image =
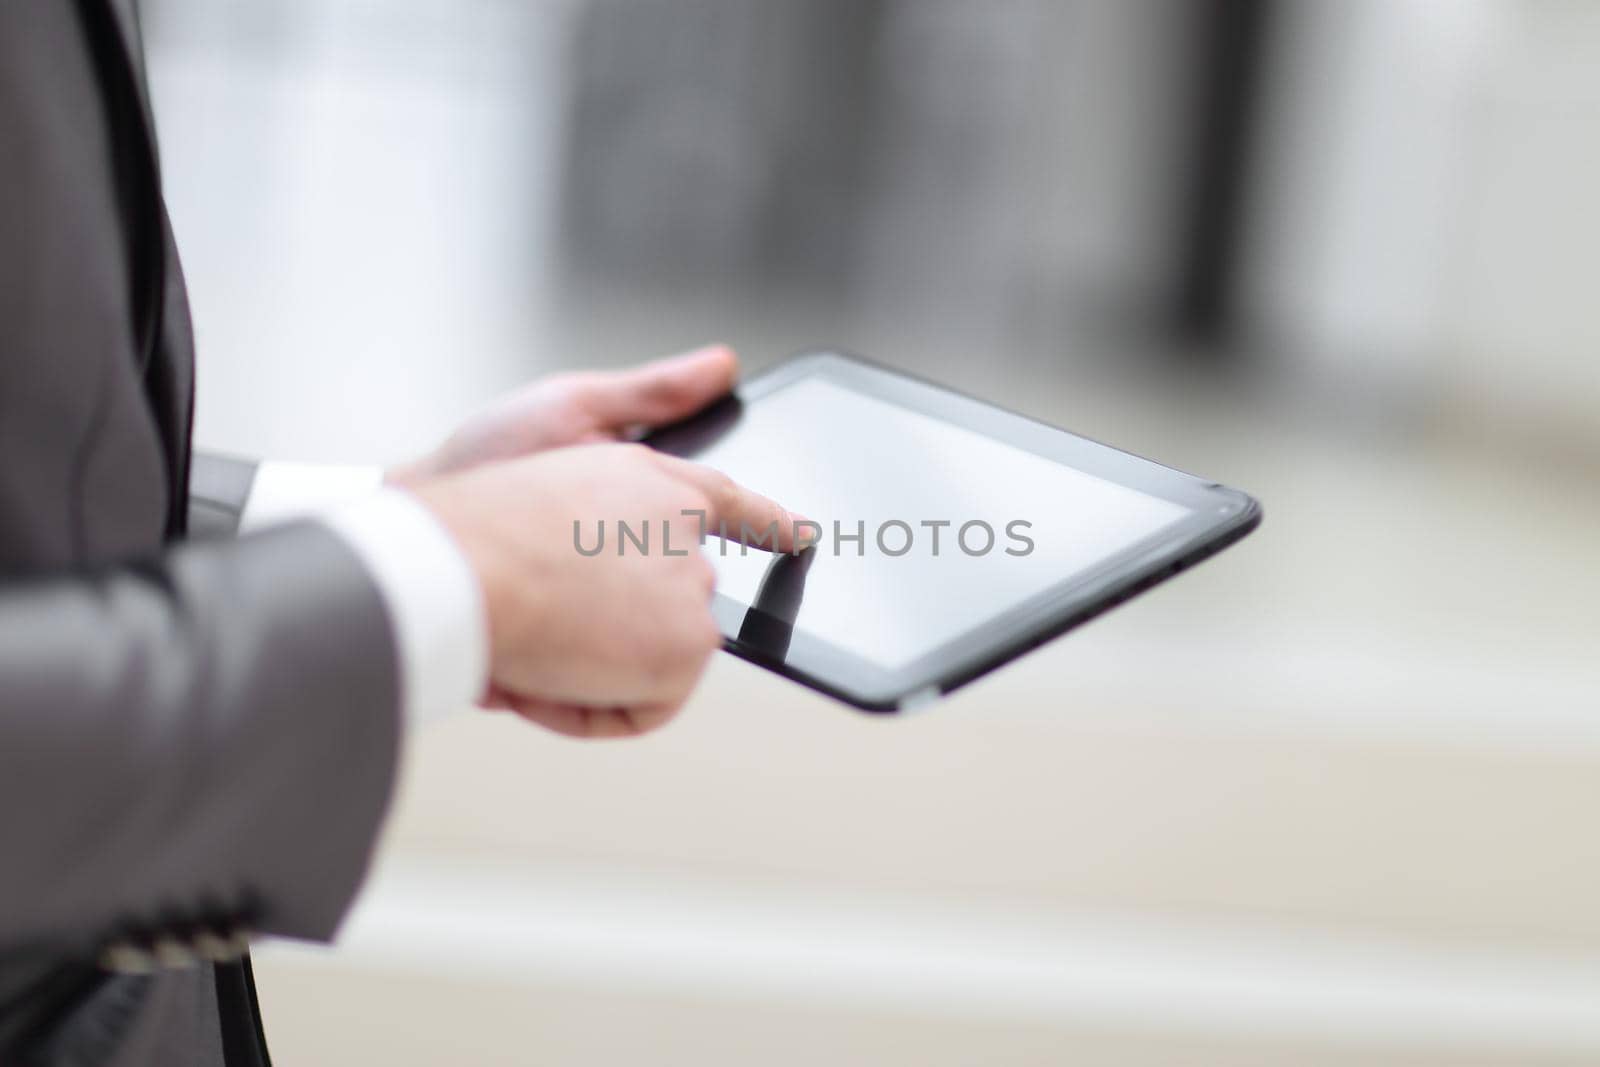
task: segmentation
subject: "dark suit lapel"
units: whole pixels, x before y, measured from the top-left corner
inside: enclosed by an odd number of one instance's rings
[[[145,136],[154,150],[153,120],[147,92],[143,42],[137,0],[100,0],[109,9],[115,24],[131,77],[132,86],[145,127]]]
[[[168,464],[170,504],[167,534],[174,538],[183,535],[187,510],[188,468],[193,389],[193,350],[186,294],[161,191],[157,147],[146,82],[144,54],[137,0],[78,0],[92,37],[97,39],[109,111],[118,127],[119,178],[133,256],[139,335],[139,367],[153,415],[162,438]]]
[[[148,372],[158,341],[165,290],[164,221],[153,123],[145,84],[142,40],[135,0],[78,0],[95,56],[112,130],[120,208],[128,234],[138,332],[137,341],[141,372]]]

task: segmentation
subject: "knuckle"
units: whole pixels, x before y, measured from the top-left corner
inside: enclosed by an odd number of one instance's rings
[[[712,482],[712,493],[715,503],[725,509],[730,509],[739,502],[740,495],[739,488],[732,478],[721,472],[716,472]]]
[[[615,710],[612,716],[608,718],[603,729],[596,732],[593,736],[610,738],[641,736],[657,728],[661,724],[656,708],[641,708],[623,707]]]
[[[705,493],[692,486],[683,486],[679,496],[679,512],[697,512],[708,514],[712,511],[712,501]]]
[[[604,390],[604,383],[596,373],[580,371],[564,371],[551,376],[546,383],[560,398],[580,409],[587,409],[598,403]]]
[[[664,405],[674,405],[690,402],[697,398],[697,391],[692,380],[684,377],[672,375],[665,375],[653,379],[646,392],[651,400]]]

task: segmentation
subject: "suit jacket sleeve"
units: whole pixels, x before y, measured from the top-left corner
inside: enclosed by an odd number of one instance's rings
[[[390,790],[398,736],[396,650],[380,595],[355,555],[335,533],[316,523],[298,521],[235,540],[187,544],[141,563],[79,577],[30,580],[0,585],[0,909],[0,946],[82,939],[89,949],[115,936],[207,923],[246,924],[265,932],[312,938],[330,937],[362,877]]]

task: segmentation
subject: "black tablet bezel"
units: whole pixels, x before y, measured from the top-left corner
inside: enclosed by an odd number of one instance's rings
[[[1102,562],[975,626],[910,663],[890,670],[797,628],[789,634],[785,654],[778,658],[739,637],[752,607],[717,592],[712,605],[728,651],[859,708],[875,712],[902,711],[937,698],[1057,636],[1240,539],[1260,523],[1261,506],[1247,494],[1162,465],[861,358],[832,350],[796,354],[737,387],[734,394],[742,407],[804,378],[815,377],[979,433],[1042,457],[1188,508],[1192,514]],[[648,435],[645,444],[692,459],[698,449],[695,431],[697,417]]]

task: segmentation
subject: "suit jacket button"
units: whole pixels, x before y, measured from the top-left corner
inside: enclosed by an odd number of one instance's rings
[[[229,939],[207,929],[194,934],[192,943],[197,954],[200,958],[213,962],[228,962],[237,958],[237,953]]]
[[[241,957],[248,953],[253,932],[246,927],[238,927],[231,931],[228,939],[234,958]]]
[[[148,951],[128,941],[118,941],[106,946],[99,958],[99,965],[103,970],[124,974],[150,974],[157,968],[154,956]]]
[[[155,962],[162,967],[176,969],[192,967],[197,961],[196,956],[189,946],[172,936],[163,936],[155,942],[153,953]]]

